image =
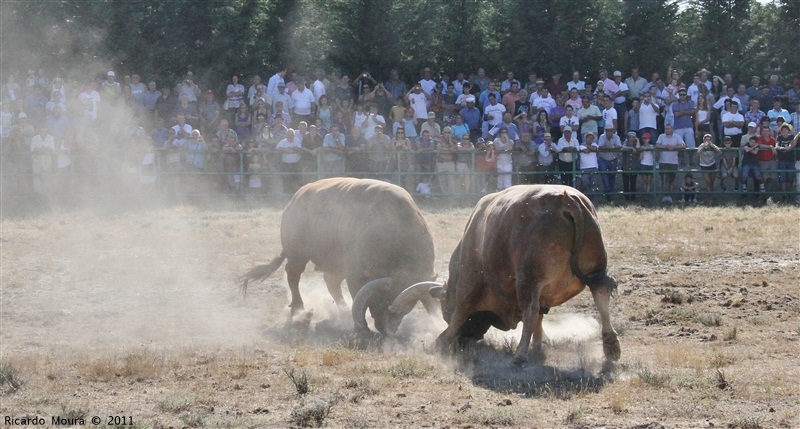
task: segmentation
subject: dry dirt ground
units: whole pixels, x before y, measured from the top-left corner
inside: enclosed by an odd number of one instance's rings
[[[621,287],[612,304],[613,321],[620,335],[622,359],[614,365],[604,365],[592,297],[587,291],[546,316],[547,356],[543,365],[512,366],[510,352],[519,333],[491,331],[489,338],[454,360],[434,353],[432,343],[446,323],[418,308],[404,320],[397,337],[365,345],[350,336],[351,317],[334,306],[318,274],[309,269],[300,283],[308,311],[288,325],[288,295],[282,270],[263,284],[251,286],[247,303],[239,300],[236,276],[279,253],[279,210],[209,211],[186,207],[108,215],[87,211],[2,220],[0,338],[0,419],[41,416],[48,427],[56,415],[79,427],[93,427],[91,417],[100,416],[100,427],[116,427],[110,416],[123,416],[129,428],[195,427],[250,428],[315,426],[359,428],[472,428],[495,427],[550,428],[800,428],[800,310],[798,209],[770,205],[762,208],[625,209],[604,207],[598,211],[612,267]],[[469,209],[429,209],[425,214],[436,240],[436,267],[444,278],[449,257],[469,214]]]

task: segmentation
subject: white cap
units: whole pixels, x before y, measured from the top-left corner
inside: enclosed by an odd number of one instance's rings
[[[108,77],[115,77],[115,72],[113,71],[108,71],[107,74]]]

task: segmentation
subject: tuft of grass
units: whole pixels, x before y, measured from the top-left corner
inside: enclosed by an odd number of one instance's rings
[[[196,428],[205,426],[205,415],[201,414],[185,414],[180,417],[180,419],[187,427]]]
[[[294,369],[284,372],[294,386],[297,393],[300,396],[308,394],[311,390],[311,387],[308,375],[305,370],[297,371]]]
[[[738,333],[737,327],[733,327],[732,329],[728,331],[723,335],[723,339],[726,341],[734,341],[737,339]]]
[[[735,358],[728,356],[724,353],[720,351],[713,353],[709,361],[711,368],[721,368],[732,364],[735,362]]]
[[[388,371],[391,376],[398,379],[422,377],[428,373],[430,368],[416,361],[408,359],[404,359],[399,362],[391,366]]]
[[[761,423],[762,417],[758,416],[754,416],[744,416],[736,419],[727,425],[729,429],[762,429],[763,427]]]
[[[11,391],[15,391],[22,387],[23,383],[22,379],[21,379],[19,370],[14,366],[10,364],[6,363],[0,363],[0,386],[4,386],[7,385]]]
[[[571,408],[565,417],[563,421],[567,424],[574,424],[582,422],[585,416],[585,412],[584,408],[580,406],[576,408]]]
[[[615,393],[612,398],[610,404],[611,410],[616,414],[621,414],[627,411],[626,404],[627,400],[627,396],[619,393]]]
[[[130,353],[123,357],[121,366],[118,373],[122,376],[135,379],[137,381],[141,381],[158,378],[164,371],[165,365],[165,361],[164,357],[148,349],[144,349]]]
[[[635,372],[639,379],[646,384],[650,386],[657,387],[664,387],[668,385],[671,380],[671,376],[668,374],[655,372],[644,366],[639,365]]]
[[[290,416],[290,423],[295,426],[300,427],[322,427],[334,404],[335,400],[329,399],[316,398],[308,401],[302,400],[297,406],[292,409]]]
[[[662,297],[661,301],[665,303],[669,303],[679,305],[687,303],[692,303],[695,299],[693,295],[685,293],[681,291],[669,290],[664,293]]]
[[[755,326],[759,326],[768,325],[769,321],[765,318],[761,316],[753,316],[747,319],[747,321],[751,324]]]
[[[707,327],[714,326],[721,326],[723,322],[722,319],[723,319],[721,315],[716,313],[697,313],[694,318],[698,322]]]
[[[342,348],[335,349],[329,349],[322,352],[321,362],[323,366],[333,367],[352,361],[354,358],[355,354],[353,350]]]
[[[183,412],[189,411],[196,401],[192,398],[178,395],[179,396],[168,396],[158,401],[156,406],[159,411],[177,414]]]

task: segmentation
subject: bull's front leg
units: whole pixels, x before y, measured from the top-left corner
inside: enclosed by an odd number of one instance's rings
[[[610,316],[610,305],[611,287],[606,287],[606,285],[602,285],[591,289],[595,304],[599,312],[602,329],[602,337],[604,353],[607,360],[618,361],[621,355],[621,350],[617,335],[611,323]]]

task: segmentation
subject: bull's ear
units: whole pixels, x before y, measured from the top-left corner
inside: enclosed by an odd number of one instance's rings
[[[429,291],[430,296],[431,296],[436,299],[440,299],[444,297],[446,292],[446,284],[444,285],[431,288]]]

